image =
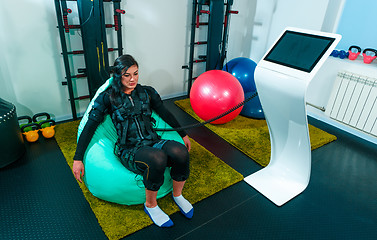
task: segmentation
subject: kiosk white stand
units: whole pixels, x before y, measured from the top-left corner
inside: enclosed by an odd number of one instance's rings
[[[340,40],[341,36],[337,34],[328,33],[292,28],[286,28],[271,48],[257,65],[254,76],[259,96],[269,130],[271,145],[271,156],[269,165],[257,172],[246,177],[245,181],[277,205],[281,206],[302,192],[307,186],[309,182],[311,169],[311,149],[306,111],[306,102],[305,98],[307,87],[309,83]]]

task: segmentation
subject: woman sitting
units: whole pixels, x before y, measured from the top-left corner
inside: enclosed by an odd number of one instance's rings
[[[89,114],[88,120],[79,138],[73,164],[73,172],[76,179],[81,182],[84,172],[83,156],[98,125],[103,121],[106,114],[110,114],[118,135],[118,139],[114,150],[123,166],[133,172],[142,176],[145,188],[146,198],[144,205],[144,210],[156,225],[163,227],[172,227],[173,223],[168,216],[157,205],[157,192],[163,183],[165,169],[171,166],[171,176],[173,180],[173,199],[186,218],[193,218],[193,207],[182,195],[182,190],[189,175],[189,154],[191,143],[185,131],[178,131],[186,146],[173,140],[162,140],[153,129],[154,120],[151,116],[153,110],[172,127],[180,127],[178,121],[165,107],[159,95],[153,87],[138,85],[138,64],[131,55],[123,55],[115,60],[113,81],[109,87],[97,97]]]

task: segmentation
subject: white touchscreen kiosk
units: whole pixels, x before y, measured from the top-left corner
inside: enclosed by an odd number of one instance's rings
[[[286,28],[258,64],[255,71],[254,77],[258,93],[270,133],[271,149],[270,163],[266,167],[244,179],[249,184],[278,206],[282,205],[299,194],[307,187],[310,178],[311,164],[311,151],[306,110],[305,94],[309,83],[340,40],[341,35],[293,28]]]

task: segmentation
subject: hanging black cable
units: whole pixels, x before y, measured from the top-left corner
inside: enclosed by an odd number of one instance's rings
[[[217,116],[204,122],[194,124],[180,127],[178,128],[168,128],[170,129],[164,128],[156,128],[153,130],[158,131],[179,131],[194,128],[199,127],[212,122],[225,116],[234,111],[242,106],[247,102],[251,100],[259,94],[255,91],[254,93],[242,102],[237,105],[236,106]]]

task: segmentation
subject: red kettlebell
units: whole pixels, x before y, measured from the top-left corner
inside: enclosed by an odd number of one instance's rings
[[[348,51],[349,55],[348,57],[350,60],[354,60],[357,59],[357,58],[361,52],[361,48],[357,46],[350,46]],[[355,48],[357,52],[354,52],[354,50]]]
[[[364,60],[363,58],[364,63],[369,64],[375,59],[376,59],[377,55],[377,50],[369,48],[365,48],[367,49],[364,49],[363,54]],[[373,55],[367,54],[367,53],[371,53],[375,55]]]

